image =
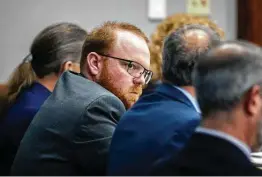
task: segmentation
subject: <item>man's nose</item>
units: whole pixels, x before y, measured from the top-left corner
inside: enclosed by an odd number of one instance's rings
[[[133,79],[134,84],[139,85],[145,85],[145,79],[143,73],[141,76]]]

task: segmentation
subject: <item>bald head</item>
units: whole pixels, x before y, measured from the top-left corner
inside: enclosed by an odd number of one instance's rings
[[[201,59],[201,56],[210,50],[210,48],[216,45],[220,42],[220,38],[218,34],[210,28],[201,25],[197,25],[191,24],[193,25],[187,25],[177,29],[177,30],[170,34],[166,39],[164,43],[163,50],[163,63],[162,67],[164,79],[178,86],[192,86],[192,81],[191,76],[195,63]]]
[[[220,58],[221,61],[224,58],[229,58],[226,56],[236,56],[248,54],[254,55],[260,52],[261,51],[260,47],[257,46],[248,42],[242,41],[229,41],[221,43],[219,45],[208,53],[208,56],[214,57],[216,56]]]
[[[209,36],[206,32],[206,31],[201,30],[197,29],[192,29],[187,31],[186,31],[183,37],[184,43],[187,50],[189,51],[198,50],[196,49],[202,50],[202,51],[207,49],[209,44]]]
[[[210,50],[197,65],[193,74],[194,85],[196,89],[198,99],[203,115],[206,115],[213,111],[223,110],[223,111],[232,109],[235,105],[239,103],[244,93],[255,84],[262,84],[262,53],[260,47],[250,43],[242,41],[228,41],[220,44],[216,47]]]

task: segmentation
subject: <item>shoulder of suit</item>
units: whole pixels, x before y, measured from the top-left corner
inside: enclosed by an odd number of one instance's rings
[[[114,98],[112,99],[122,103],[118,97],[117,97],[112,93],[98,84],[79,75],[69,72],[65,72],[61,77],[57,83],[55,90],[57,97],[59,97],[62,99],[70,99],[74,102],[78,102],[83,105],[87,105],[92,102],[99,98],[110,97]]]

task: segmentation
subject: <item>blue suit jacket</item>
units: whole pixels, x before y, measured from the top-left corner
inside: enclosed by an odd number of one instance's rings
[[[153,171],[167,163],[169,159],[177,154],[177,153],[184,145],[191,136],[195,129],[200,124],[200,116],[188,98],[180,91],[171,85],[167,84],[162,84],[152,93],[141,97],[139,101],[127,112],[124,115],[121,119],[114,133],[111,144],[110,150],[108,170],[108,175],[149,175]]]
[[[0,175],[8,175],[15,155],[18,147],[23,136],[35,115],[41,106],[51,93],[50,91],[45,88],[45,87],[38,83],[34,83],[31,87],[24,90],[22,92],[18,97],[14,104],[8,110],[6,115],[3,120],[0,124]]]

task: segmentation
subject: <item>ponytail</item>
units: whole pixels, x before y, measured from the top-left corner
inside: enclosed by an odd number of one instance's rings
[[[23,89],[30,87],[34,81],[35,81],[36,77],[31,65],[31,55],[29,54],[24,58],[23,62],[18,65],[15,69],[7,82],[7,88],[8,92],[4,95],[0,97],[0,116],[1,118],[5,116],[6,112],[9,108],[15,101]]]

